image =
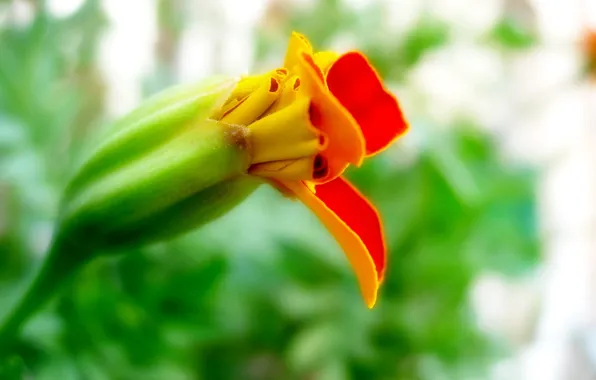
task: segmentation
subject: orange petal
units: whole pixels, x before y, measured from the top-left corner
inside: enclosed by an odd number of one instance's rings
[[[298,91],[305,93],[312,98],[311,119],[312,124],[323,132],[328,137],[328,146],[323,153],[330,163],[329,172],[329,178],[324,179],[327,181],[339,176],[345,169],[347,162],[359,166],[364,158],[365,149],[363,135],[355,120],[350,114],[329,91],[325,86],[323,74],[314,61],[312,55],[303,53],[297,67],[298,75],[301,79],[301,85]],[[340,166],[333,166],[337,162]]]
[[[386,148],[397,138],[405,133],[408,128],[408,124],[403,115],[396,98],[385,88],[379,76],[363,55],[357,51],[343,54],[330,68],[327,75],[327,85],[330,91],[351,114],[359,125],[366,142],[366,155],[373,155]]]
[[[386,262],[386,249],[383,229],[379,215],[375,207],[351,184],[344,177],[340,177],[330,182],[316,186],[316,196],[342,220],[353,231],[358,235],[367,248],[377,270],[379,283],[383,280]]]
[[[316,186],[316,194],[312,192],[304,182],[286,181],[282,184],[296,195],[303,203],[313,211],[338,242],[344,251],[358,279],[362,294],[368,307],[372,308],[376,301],[378,288],[383,276],[385,261],[385,246],[379,218],[377,213],[372,205],[345,180],[340,177],[328,183]]]

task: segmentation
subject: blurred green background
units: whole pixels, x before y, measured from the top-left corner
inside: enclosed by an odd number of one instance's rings
[[[289,33],[295,29],[308,36],[316,47],[358,48],[364,52],[399,96],[412,125],[411,133],[383,154],[346,174],[378,207],[385,222],[390,250],[389,267],[376,309],[370,311],[363,305],[355,278],[337,244],[306,209],[264,186],[231,213],[204,228],[177,239],[94,262],[28,324],[14,357],[0,364],[0,379],[241,379],[406,380],[483,379],[494,360],[507,354],[507,342],[480,331],[470,300],[470,288],[481,272],[492,271],[515,277],[532,271],[538,260],[533,171],[503,158],[496,141],[479,120],[467,115],[443,123],[425,116],[434,104],[420,103],[406,78],[428,55],[453,42],[453,25],[426,12],[400,29],[393,28],[384,8],[388,2],[372,1],[353,6],[339,0],[254,2],[264,9],[249,27],[239,21],[243,15],[217,23],[233,2],[213,3],[178,0],[135,2],[147,12],[131,13],[119,26],[152,23],[156,33],[145,40],[130,39],[131,54],[121,55],[114,65],[148,59],[133,52],[142,43],[150,53],[150,70],[135,75],[140,99],[187,78],[179,73],[182,50],[192,48],[193,40],[181,43],[186,31],[198,29],[207,41],[218,41],[233,27],[248,29],[250,46],[242,46],[251,56],[233,58],[216,53],[230,41],[215,46],[209,69],[197,69],[196,78],[219,71],[232,71],[226,62],[239,62],[251,71],[263,70],[281,62]],[[102,58],[101,41],[114,27],[102,0],[81,1],[66,14],[57,14],[45,1],[0,1],[0,318],[13,302],[42,259],[50,237],[61,191],[95,135],[126,109],[110,112],[110,103],[117,103]],[[537,43],[521,24],[504,12],[486,32],[473,37],[476,43],[502,59]]]

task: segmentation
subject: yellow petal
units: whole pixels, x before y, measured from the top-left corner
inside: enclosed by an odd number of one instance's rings
[[[314,156],[310,156],[297,159],[270,162],[266,162],[259,164],[252,165],[249,169],[248,174],[274,179],[280,181],[298,181],[307,178],[311,178],[312,176],[315,158]]]
[[[270,78],[274,78],[280,83],[284,82],[288,74],[288,69],[280,68],[264,74],[245,77],[240,80],[237,85],[234,89],[230,97],[231,99],[235,99],[239,100],[243,99],[255,91],[266,81]]]
[[[304,157],[312,157],[325,148],[325,139],[321,138],[320,133],[310,124],[309,113],[310,103],[308,99],[303,98],[280,110],[268,115],[250,125],[252,150],[252,163],[256,164],[266,162],[297,159]],[[310,179],[312,170],[307,170],[303,179]]]
[[[321,51],[323,52],[318,52],[314,54],[314,60],[316,64],[320,67],[323,73],[326,73],[332,64],[338,59],[340,55],[338,53],[330,51]]]
[[[293,76],[284,81],[284,87],[279,97],[266,113],[265,115],[268,115],[278,111],[290,105],[296,100],[300,84],[300,80],[297,76]]]
[[[284,61],[284,67],[288,68],[291,71],[299,62],[300,56],[303,52],[308,54],[312,54],[313,50],[311,45],[307,38],[303,35],[297,32],[293,32],[288,43],[288,47]]]
[[[223,122],[230,124],[249,125],[263,115],[279,96],[281,91],[280,82],[275,78],[270,76],[265,78],[257,89],[229,110],[224,113],[220,120]]]

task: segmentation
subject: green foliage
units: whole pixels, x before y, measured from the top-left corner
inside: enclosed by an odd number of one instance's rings
[[[94,125],[99,115],[101,95],[94,59],[96,42],[102,19],[95,1],[88,1],[80,10],[69,18],[61,21],[56,21],[43,12],[36,13],[30,25],[0,29],[0,129],[0,167],[1,203],[8,205],[0,210],[0,217],[9,221],[6,232],[0,234],[0,262],[16,263],[31,253],[32,247],[27,245],[34,231],[52,222],[57,210],[58,193],[65,182],[79,152],[85,146],[79,142]],[[16,273],[25,268],[18,266],[7,270],[7,274]],[[0,272],[8,267],[2,266]]]
[[[25,371],[25,366],[22,359],[17,356],[12,356],[7,359],[4,362],[0,363],[0,378],[5,379],[20,379],[24,377]]]
[[[518,22],[511,18],[505,17],[494,27],[490,35],[490,39],[505,48],[516,50],[525,49],[535,45],[537,41],[537,36],[525,28]]]
[[[37,379],[319,379],[330,380],[357,379],[402,380],[451,378],[465,380],[465,374],[481,372],[494,355],[493,347],[477,329],[468,302],[469,287],[481,271],[490,269],[513,275],[531,270],[537,259],[533,180],[532,174],[508,164],[497,153],[494,141],[468,122],[446,128],[413,120],[412,135],[423,141],[414,154],[398,147],[366,162],[362,169],[348,171],[348,176],[378,206],[386,225],[391,258],[377,308],[369,312],[361,299],[356,280],[338,246],[303,205],[289,201],[265,186],[227,216],[182,238],[167,243],[121,252],[119,257],[95,261],[66,287],[60,296],[28,325],[15,356],[0,364],[0,379],[22,378],[21,373],[35,373]],[[0,288],[3,295],[15,293],[35,265],[57,208],[58,197],[92,127],[101,123],[101,83],[96,75],[95,46],[102,18],[95,2],[90,1],[72,17],[56,21],[41,11],[29,26],[4,28],[0,33],[0,259]],[[317,12],[328,16],[323,23],[310,12],[293,16],[286,29],[301,29],[320,48],[342,31],[351,31],[385,77],[397,81],[429,51],[449,42],[449,27],[427,19],[400,37],[369,27],[382,19],[382,8],[365,9],[362,17],[342,7],[338,0],[319,1]],[[260,40],[262,55],[282,51],[287,36],[282,33],[282,40],[270,35]],[[0,314],[12,304],[11,297],[0,297]],[[70,44],[75,35],[87,43]]]

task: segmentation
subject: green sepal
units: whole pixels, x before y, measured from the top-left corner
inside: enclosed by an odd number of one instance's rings
[[[163,91],[150,98],[134,110],[115,122],[106,132],[103,139],[95,150],[87,159],[73,177],[65,190],[65,199],[87,183],[160,146],[185,130],[191,122],[204,120],[225,101],[237,83],[235,79],[224,77],[217,77],[204,80],[196,84],[177,86]]]
[[[87,263],[98,256],[108,253],[117,253],[121,247],[154,242],[173,237],[217,218],[239,203],[258,187],[260,182],[246,174],[251,162],[249,132],[245,126],[227,125],[210,119],[210,115],[221,106],[237,82],[219,78],[203,82],[197,85],[174,88],[154,97],[114,124],[107,136],[73,177],[65,190],[52,243],[39,271],[23,296],[0,326],[0,361],[12,351],[21,327],[61,286]]]
[[[231,126],[209,119],[214,110],[226,99],[236,82],[228,79],[216,79],[193,86],[174,88],[149,100],[131,113],[115,123],[106,139],[84,164],[68,186],[62,203],[58,228],[59,235],[74,243],[80,241],[96,250],[155,241],[175,235],[207,222],[239,202],[256,187],[253,181],[244,180],[250,161],[248,129],[242,126]]]

